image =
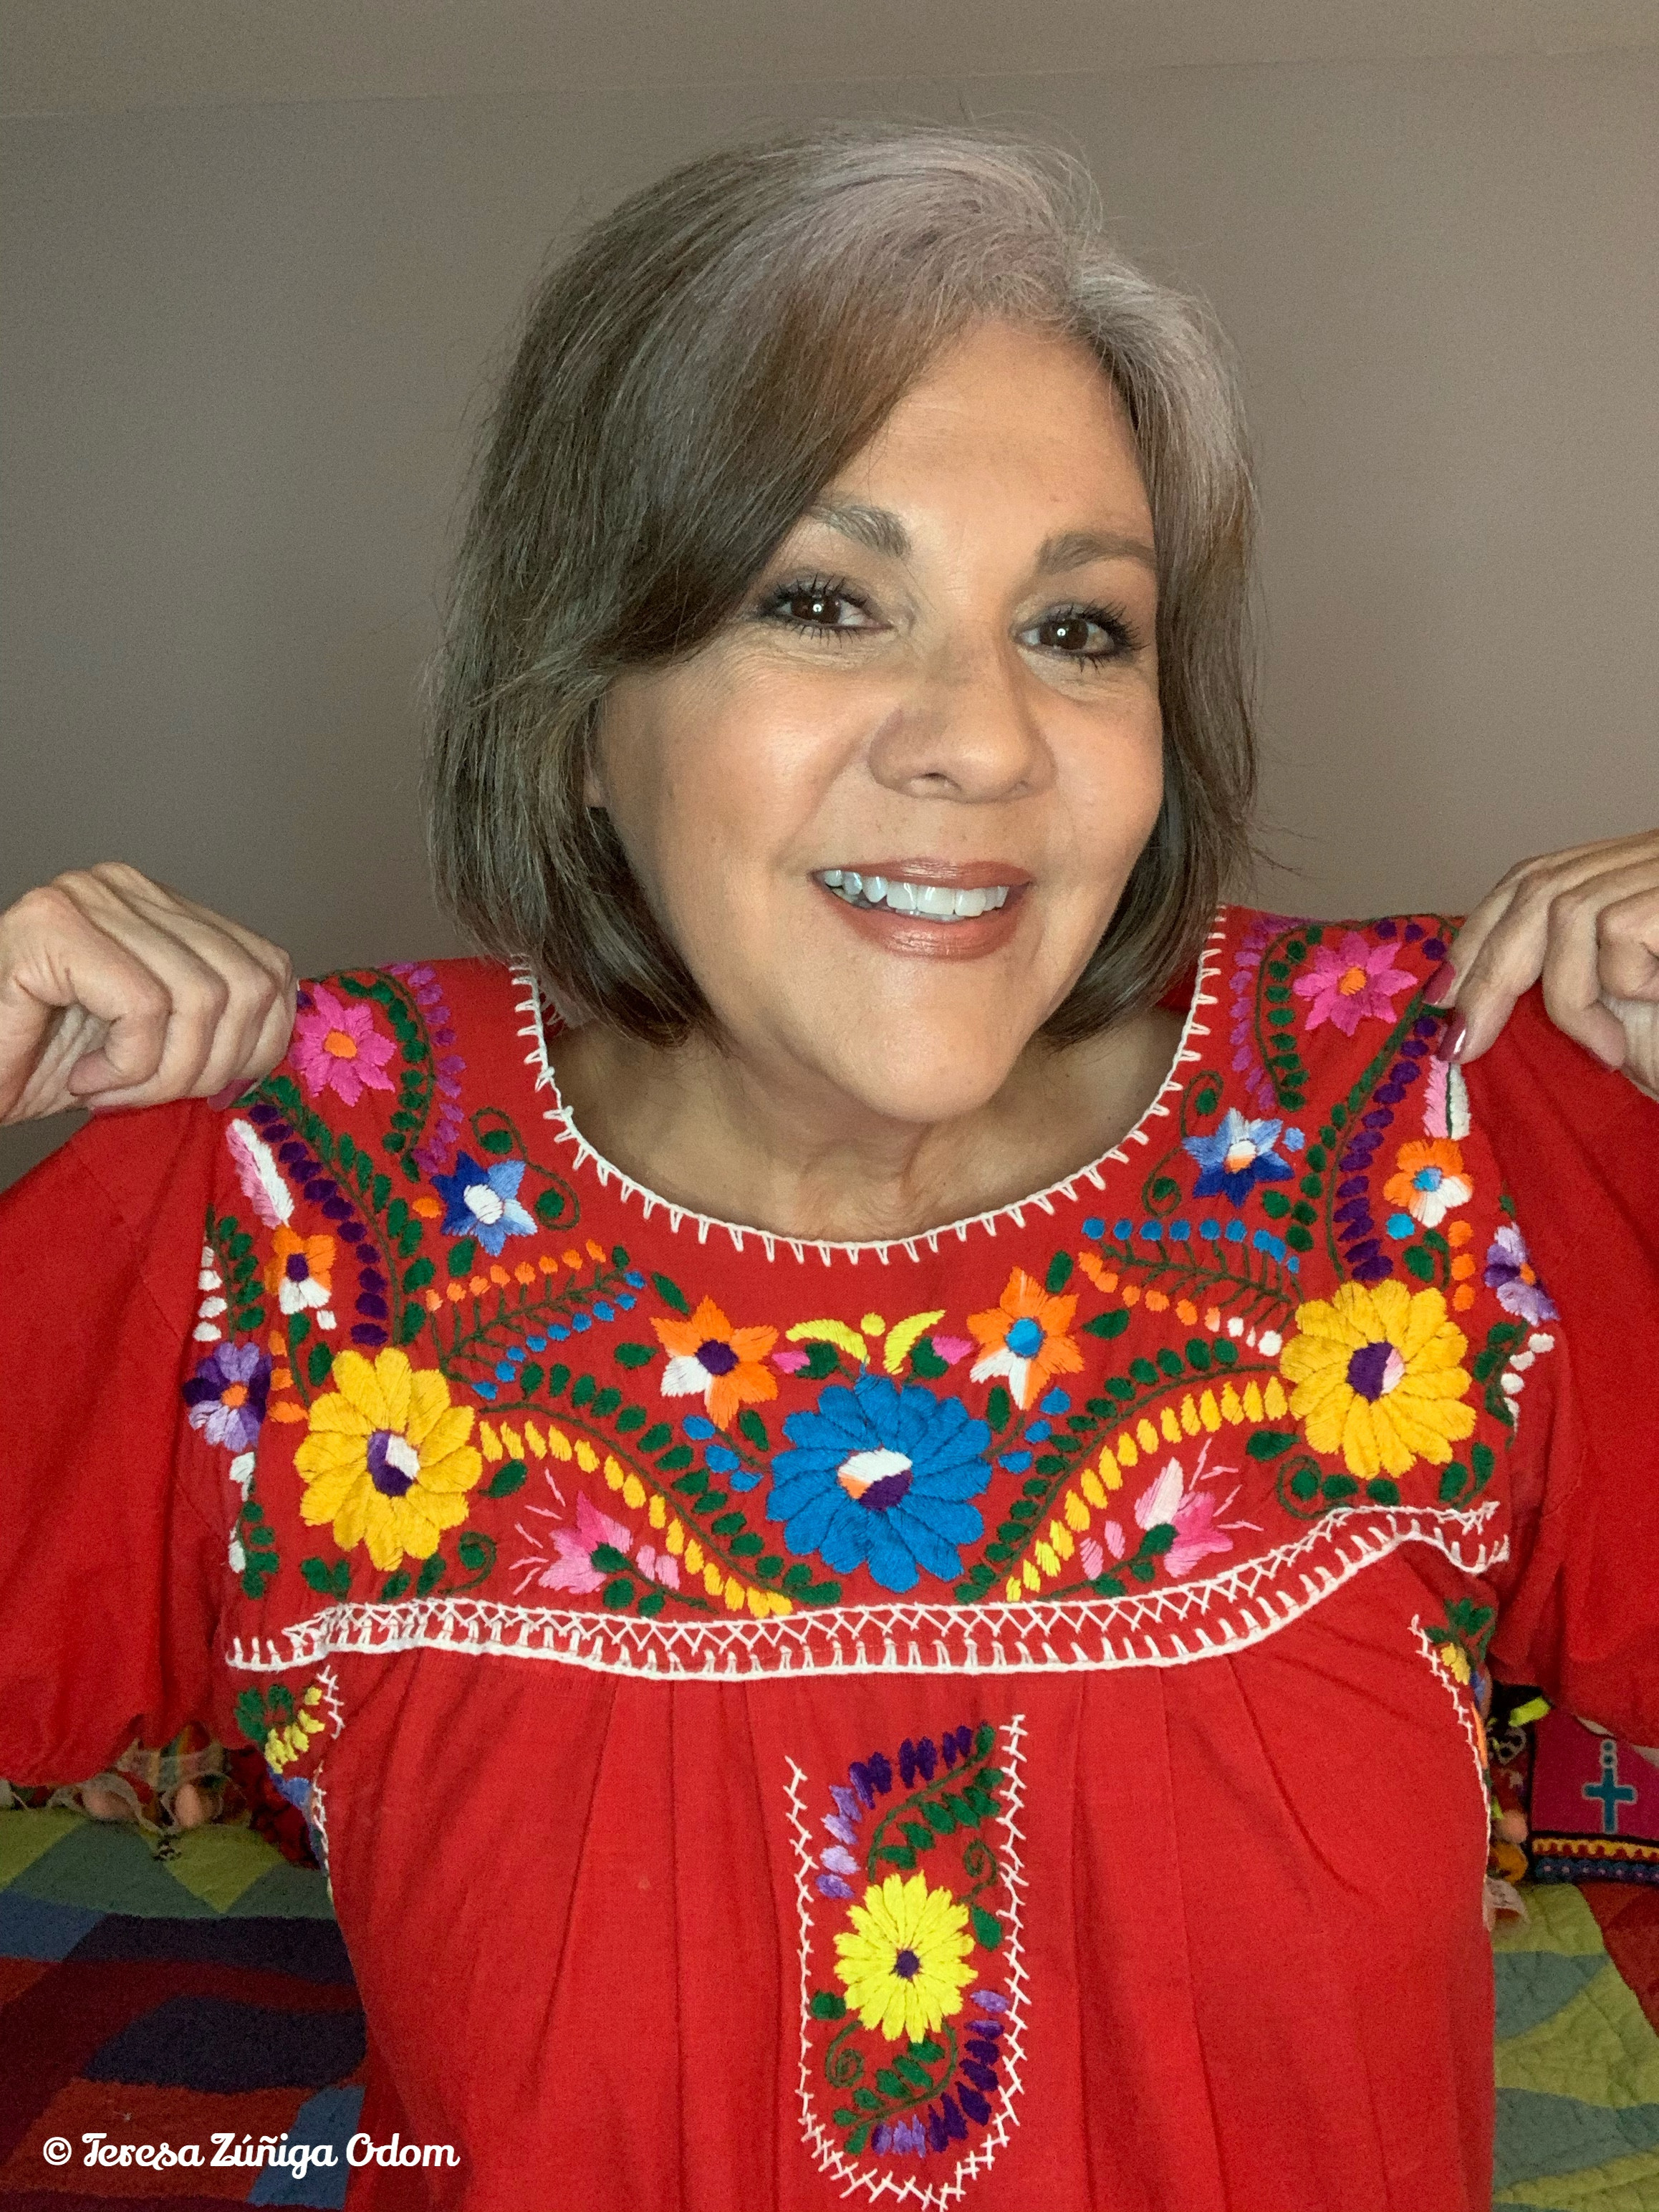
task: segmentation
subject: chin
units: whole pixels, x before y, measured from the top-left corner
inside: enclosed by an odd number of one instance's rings
[[[870,1113],[896,1121],[926,1125],[952,1121],[982,1109],[995,1097],[1010,1076],[1027,1038],[987,1035],[981,1025],[968,1036],[949,1025],[930,1029],[907,1023],[889,1030],[868,1027],[846,1040],[839,1051],[819,1051],[843,1091]]]

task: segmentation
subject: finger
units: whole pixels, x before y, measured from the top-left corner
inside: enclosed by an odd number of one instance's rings
[[[1443,965],[1430,981],[1432,992],[1426,1003],[1439,1007],[1459,1004],[1467,979],[1474,969],[1491,938],[1510,911],[1519,886],[1507,876],[1472,909],[1450,944]]]
[[[1598,919],[1598,971],[1603,995],[1623,1000],[1645,1000],[1659,999],[1659,882],[1637,882],[1628,896],[1616,897],[1602,906]]]
[[[27,893],[3,918],[3,951],[0,954],[0,1091],[8,1120],[30,1115],[56,1110],[77,1100],[70,1081],[74,1056],[98,1040],[88,1025],[92,1018],[121,1030],[117,1050],[125,1070],[142,1079],[160,1060],[169,1011],[167,993],[148,967],[88,919],[75,900],[56,885]],[[71,1023],[68,1010],[82,1009],[82,1018]]]
[[[1617,1018],[1601,1002],[1598,926],[1601,912],[1599,888],[1595,881],[1558,894],[1550,902],[1549,925],[1542,970],[1543,995],[1547,1010],[1556,1027],[1572,1037],[1609,1068],[1619,1069],[1625,1058],[1625,1033]]]
[[[184,1096],[213,1094],[239,1076],[251,1057],[268,1017],[282,995],[289,966],[283,955],[259,942],[268,966],[242,948],[218,918],[177,901],[150,899],[147,884],[130,898],[117,898],[100,909],[101,926],[165,983],[172,1001],[167,1033],[160,1060],[141,1081],[128,1076],[110,1053],[120,1044],[117,1036],[77,1074],[76,1087],[89,1084],[99,1091],[104,1105],[139,1105]]]
[[[1492,921],[1468,967],[1461,971],[1456,998],[1458,1021],[1463,1033],[1455,1053],[1461,1063],[1467,1065],[1489,1049],[1504,1027],[1519,997],[1536,981],[1542,972],[1549,932],[1548,904],[1535,885],[1516,884],[1505,908]]]
[[[119,886],[125,902],[139,920],[138,945],[146,928],[155,928],[180,942],[224,979],[229,993],[209,1058],[195,1085],[196,1095],[213,1096],[228,1088],[240,1088],[265,1073],[281,1058],[292,1027],[298,982],[287,952],[254,932],[142,876]],[[125,916],[112,915],[112,927],[125,928]]]

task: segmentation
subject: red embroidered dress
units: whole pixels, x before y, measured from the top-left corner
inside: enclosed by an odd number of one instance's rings
[[[1489,1829],[1479,1702],[1488,1656],[1638,1741],[1659,1741],[1659,1431],[1653,1378],[1659,1113],[1522,1008],[1503,1045],[1465,1079],[1437,1066],[1420,988],[1444,949],[1432,921],[1319,926],[1235,912],[1211,939],[1166,1089],[1120,1149],[1028,1203],[890,1246],[824,1247],[715,1224],[653,1200],[592,1154],[558,1105],[532,988],[479,963],[343,974],[308,990],[288,1063],[228,1113],[194,1105],[96,1124],[3,1202],[0,1771],[23,1782],[94,1771],[137,1729],[159,1741],[194,1717],[258,1741],[321,1837],[371,2028],[376,2072],[362,2126],[460,2149],[464,2171],[356,2174],[350,2202],[465,2205],[471,2212],[815,2212],[847,2203],[1032,2212],[1485,2212],[1491,2188],[1492,1971],[1480,1911]]]

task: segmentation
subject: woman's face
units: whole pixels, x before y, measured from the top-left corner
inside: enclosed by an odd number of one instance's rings
[[[688,661],[620,679],[605,701],[589,799],[605,807],[647,897],[699,984],[729,1044],[763,1081],[804,1097],[829,1091],[866,1114],[932,1123],[970,1112],[995,1096],[1034,1032],[1066,996],[1105,928],[1158,815],[1162,791],[1152,520],[1121,404],[1090,355],[1077,343],[988,323],[945,352],[778,549],[732,621]]]

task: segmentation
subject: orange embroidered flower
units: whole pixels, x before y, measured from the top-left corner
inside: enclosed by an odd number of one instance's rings
[[[1035,1278],[1017,1267],[1012,1273],[997,1309],[968,1316],[968,1326],[983,1349],[970,1373],[975,1382],[1006,1376],[1011,1395],[1023,1411],[1033,1404],[1054,1374],[1080,1370],[1084,1359],[1069,1332],[1076,1302],[1075,1296],[1051,1296]]]
[[[265,1287],[277,1300],[279,1310],[287,1315],[328,1309],[331,1294],[331,1270],[336,1251],[335,1239],[328,1235],[304,1238],[285,1225],[276,1228],[272,1241],[272,1257],[265,1271]],[[319,1324],[325,1328],[334,1325],[331,1313]]]
[[[1449,1210],[1466,1204],[1474,1194],[1474,1183],[1465,1170],[1458,1143],[1447,1138],[1409,1141],[1401,1146],[1397,1155],[1397,1172],[1384,1182],[1384,1196],[1424,1227],[1437,1228]]]
[[[763,1326],[735,1328],[714,1300],[705,1297],[689,1320],[653,1318],[653,1326],[669,1358],[659,1384],[664,1396],[702,1395],[709,1418],[721,1430],[727,1428],[742,1406],[772,1399],[777,1394],[775,1376],[761,1364],[776,1340],[777,1329]]]

